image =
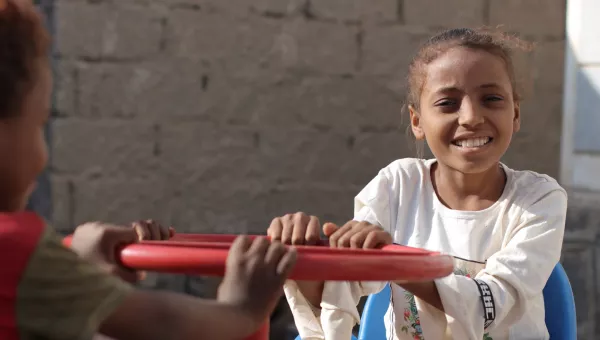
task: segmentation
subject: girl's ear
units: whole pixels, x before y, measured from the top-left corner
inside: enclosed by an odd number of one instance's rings
[[[519,102],[515,102],[514,106],[514,110],[513,129],[513,133],[515,133],[519,131],[520,129],[520,104]]]
[[[410,116],[411,128],[414,135],[417,140],[423,140],[425,139],[425,135],[422,128],[420,124],[420,113],[416,111],[416,109],[411,105],[408,106]]]

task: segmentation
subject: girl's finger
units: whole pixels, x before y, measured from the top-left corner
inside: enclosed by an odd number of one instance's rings
[[[357,234],[361,233],[365,230],[363,229],[357,228],[356,224],[346,232],[339,238],[337,244],[338,248],[350,248],[351,246],[350,240]],[[366,234],[363,236],[366,237]]]
[[[296,213],[293,219],[293,228],[292,233],[291,244],[296,245],[303,245],[305,242],[305,236],[307,232],[307,229],[310,219],[308,216],[303,213]]]
[[[392,243],[392,238],[390,234],[382,230],[373,231],[368,234],[364,242],[363,247],[365,249],[371,249],[378,248],[385,245]]]
[[[327,238],[328,237],[329,237],[337,231],[340,227],[334,223],[328,222],[323,225],[323,232]]]
[[[370,234],[374,231],[374,228],[366,228],[364,229],[359,229],[352,235],[350,235],[349,242],[349,247],[355,249],[359,249],[363,248],[363,244],[364,244],[367,237]]]
[[[319,219],[315,216],[310,216],[310,218],[304,237],[306,241],[306,244],[311,245],[313,245],[317,243],[320,237],[320,224]]]
[[[294,222],[291,217],[292,216],[286,215],[281,220],[283,226],[282,231],[281,242],[285,244],[291,244],[292,240],[293,233],[294,227]]]
[[[282,219],[278,217],[273,219],[267,231],[267,236],[273,241],[281,241],[283,230],[283,225],[281,220]]]
[[[345,225],[338,229],[329,237],[330,247],[334,247],[332,248],[338,247],[338,244],[340,244],[340,240],[345,234],[351,230],[353,226],[356,222],[354,221],[350,221],[345,224]]]

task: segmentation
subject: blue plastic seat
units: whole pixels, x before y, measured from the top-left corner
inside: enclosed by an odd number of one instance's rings
[[[577,340],[577,334],[576,310],[573,293],[570,283],[562,265],[559,262],[555,267],[543,291],[545,306],[545,317],[547,328],[549,332],[551,340]],[[378,293],[370,296],[367,300],[364,308],[360,326],[358,340],[386,340],[384,317],[389,307],[391,290],[389,285],[386,285],[385,289]],[[301,340],[299,336],[295,340]],[[357,340],[353,336],[352,340]]]
[[[382,339],[386,340],[385,315],[390,305],[391,299],[391,287],[388,283],[383,290],[376,294],[369,295],[364,307],[359,330],[358,339],[361,340],[375,340]]]
[[[545,317],[546,325],[550,335],[551,340],[577,340],[577,330],[576,309],[573,292],[567,275],[560,263],[555,266],[555,267],[543,291],[545,307]]]

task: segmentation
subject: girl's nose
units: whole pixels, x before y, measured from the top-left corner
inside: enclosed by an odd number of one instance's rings
[[[474,127],[484,122],[484,118],[482,110],[479,110],[476,106],[472,105],[473,104],[466,100],[464,100],[458,113],[458,119],[459,125],[465,126]]]

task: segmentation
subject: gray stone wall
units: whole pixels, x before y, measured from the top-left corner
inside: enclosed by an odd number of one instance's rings
[[[343,221],[351,215],[353,195],[382,167],[394,159],[415,155],[414,142],[405,134],[407,120],[400,113],[407,62],[419,42],[439,29],[461,25],[475,26],[504,24],[507,28],[541,44],[535,52],[523,58],[532,99],[524,104],[524,127],[506,158],[509,165],[557,175],[560,125],[562,71],[564,36],[564,1],[544,1],[541,7],[530,1],[481,0],[423,1],[371,0],[335,1],[199,0],[109,1],[56,0],[56,23],[57,113],[52,122],[52,177],[55,226],[68,229],[83,221],[100,218],[120,222],[150,216],[175,225],[181,231],[210,232],[263,232],[273,216],[302,209],[335,221]]]
[[[517,58],[528,93],[523,106],[523,126],[505,160],[512,167],[536,170],[557,177],[559,166],[564,44],[565,0],[106,0],[55,0],[56,113],[52,121],[52,162],[49,172],[52,188],[53,224],[65,233],[86,220],[122,222],[151,217],[173,225],[182,232],[223,233],[263,233],[273,216],[302,210],[339,223],[351,217],[353,196],[384,166],[396,158],[415,156],[415,144],[406,133],[407,120],[400,111],[408,62],[418,43],[440,29],[459,26],[497,25],[539,44],[534,52]],[[575,288],[584,339],[593,338],[599,314],[596,310],[598,269],[597,219],[589,199],[573,199],[564,260]],[[214,286],[187,279],[159,276],[147,284],[211,296]]]
[[[577,317],[579,333],[579,339],[600,339],[600,238],[598,233],[600,229],[600,193],[576,191],[571,191],[569,195],[569,208],[567,216],[567,228],[562,261],[571,282],[574,292],[577,309]]]

